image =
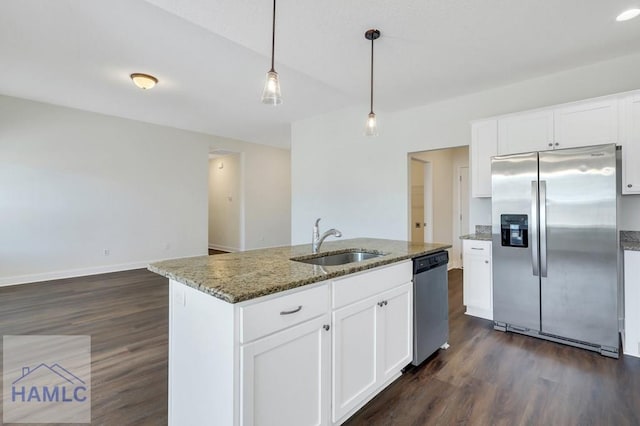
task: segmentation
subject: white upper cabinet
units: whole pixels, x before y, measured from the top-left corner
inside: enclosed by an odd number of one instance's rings
[[[597,145],[611,143],[618,143],[618,100],[614,98],[582,102],[565,107],[554,109],[554,149],[558,149]]]
[[[553,149],[553,131],[554,115],[552,109],[527,113],[515,114],[498,120],[498,153],[502,155],[544,150]]]
[[[640,167],[633,166],[640,163],[640,91],[633,91],[530,111],[526,111],[472,122],[472,138],[470,146],[472,197],[491,197],[491,157],[497,155],[506,155],[529,152],[580,147],[613,143],[623,146],[623,194],[640,194]]]
[[[640,194],[640,92],[628,96],[622,101],[621,130],[623,166],[622,183],[622,194]]]
[[[497,155],[498,134],[496,118],[472,123],[472,139],[470,149],[470,155],[472,174],[472,197],[491,197],[491,157]]]
[[[509,115],[498,119],[498,155],[504,155],[527,152],[588,146],[611,143],[619,143],[618,128],[618,97],[614,96],[578,102],[546,109]]]

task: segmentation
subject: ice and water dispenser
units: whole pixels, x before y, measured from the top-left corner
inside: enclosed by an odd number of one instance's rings
[[[515,247],[524,248],[528,247],[528,216],[525,214],[501,214],[501,245],[505,247]]]

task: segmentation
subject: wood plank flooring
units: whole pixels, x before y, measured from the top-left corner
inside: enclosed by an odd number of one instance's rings
[[[350,419],[346,424],[351,425],[640,425],[640,359],[623,357],[619,360],[608,359],[594,353],[528,337],[494,331],[490,322],[466,316],[462,304],[462,271],[454,270],[449,272],[450,292],[450,349],[438,353],[420,367],[410,370]],[[92,425],[163,425],[167,423],[167,374],[168,284],[166,279],[145,270],[136,270],[95,276],[0,288],[0,331],[2,335],[31,334],[83,334],[92,336]]]
[[[614,425],[640,425],[640,359],[624,356],[617,360],[606,358],[596,353],[525,336],[492,330],[492,322],[464,315],[462,300],[462,270],[451,270],[449,274],[450,332],[449,349],[440,351],[422,365],[406,373],[349,420],[346,425]]]

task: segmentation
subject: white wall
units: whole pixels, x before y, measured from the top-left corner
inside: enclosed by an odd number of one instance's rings
[[[207,254],[207,197],[208,137],[200,134],[25,100],[0,96],[0,285],[143,267],[151,260]]]
[[[241,154],[229,154],[209,160],[209,248],[233,252],[241,250],[242,246],[241,237],[241,222],[244,217],[242,210],[241,159]]]
[[[377,108],[380,136],[375,139],[361,136],[367,108],[351,108],[296,122],[292,127],[292,242],[297,243],[308,242],[312,221],[315,216],[324,216],[326,226],[338,227],[346,237],[367,236],[408,240],[408,170],[407,153],[465,145],[470,143],[470,121],[476,119],[640,88],[640,53],[547,76],[394,113],[385,112],[381,104]],[[472,199],[470,203],[470,230],[476,225],[491,224],[490,199]],[[626,196],[623,202],[623,218],[620,227],[638,229],[639,202]]]
[[[242,154],[242,171],[241,194],[244,205],[244,220],[241,224],[241,230],[243,250],[286,245],[291,243],[291,159],[289,150],[282,149],[225,138],[212,136],[209,146],[210,152],[224,150]]]

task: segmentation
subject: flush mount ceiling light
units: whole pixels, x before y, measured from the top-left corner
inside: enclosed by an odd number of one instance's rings
[[[634,18],[640,15],[640,9],[634,8],[635,9],[630,9],[623,12],[616,17],[616,21],[620,22],[629,20]]]
[[[151,75],[142,73],[134,73],[130,75],[130,77],[134,84],[141,89],[146,90],[153,88],[158,82],[157,78]]]
[[[371,41],[371,56],[370,79],[370,112],[368,116],[365,128],[365,136],[378,136],[377,123],[376,116],[373,110],[373,85],[374,47],[374,40],[378,39],[381,34],[379,30],[375,29],[370,29],[365,32],[365,38]]]
[[[276,0],[273,0],[272,32],[272,44],[271,67],[267,74],[264,88],[261,99],[261,103],[276,106],[282,103],[282,99],[281,94],[278,74],[274,68],[275,33],[276,4]]]

